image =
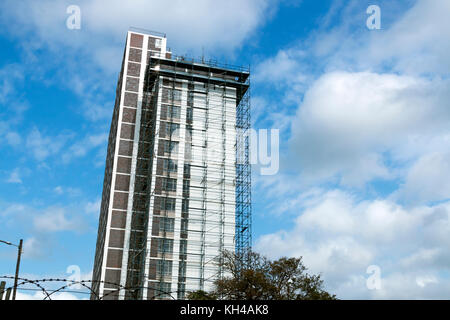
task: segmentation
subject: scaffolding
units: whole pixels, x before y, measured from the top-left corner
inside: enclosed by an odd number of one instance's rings
[[[236,123],[236,129],[240,132],[236,140],[236,229],[236,254],[240,257],[246,257],[248,252],[252,246],[252,216],[251,193],[251,175],[250,152],[250,134],[251,124],[250,101],[250,90],[243,92],[242,98],[237,106]],[[243,268],[247,259],[243,259]],[[250,84],[248,79],[248,86]]]
[[[152,182],[152,170],[154,158],[153,151],[155,146],[157,105],[158,99],[159,83],[157,75],[150,74],[145,80],[140,118],[140,126],[139,143],[136,166],[132,218],[129,246],[126,283],[126,287],[131,288],[139,288],[128,290],[125,294],[125,299],[143,299],[143,293],[142,287],[147,285],[143,282],[142,271],[145,265],[146,251],[148,240],[148,226],[151,200],[154,193],[151,188]]]
[[[213,61],[206,62],[178,57],[167,59],[160,56],[149,56],[145,78],[140,120],[140,125],[134,187],[130,190],[133,194],[131,228],[129,237],[128,260],[126,275],[126,286],[125,299],[163,299],[167,297],[156,292],[174,292],[170,286],[177,286],[178,299],[183,299],[187,289],[194,287],[205,291],[205,282],[212,283],[215,279],[224,277],[222,253],[231,243],[237,255],[242,256],[251,248],[251,176],[249,136],[250,130],[250,114],[249,69],[218,64]],[[178,193],[178,173],[182,169],[182,192]],[[182,106],[180,97],[184,91],[187,95],[187,104]],[[184,144],[184,156],[179,155],[180,143]],[[181,214],[176,216],[175,209],[181,202]],[[173,117],[174,110],[179,110],[179,120]],[[182,121],[181,110],[185,110],[186,121]],[[185,139],[180,139],[180,132],[184,128]],[[232,152],[234,159],[226,157]],[[217,153],[210,155],[213,148]]]

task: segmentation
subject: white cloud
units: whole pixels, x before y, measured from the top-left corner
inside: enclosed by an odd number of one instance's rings
[[[390,60],[396,71],[405,72],[409,74],[432,73],[444,75],[450,73],[450,58],[448,54],[450,50],[450,22],[447,18],[450,13],[450,2],[446,1],[439,1],[418,0],[406,13],[387,30],[376,36],[372,37],[370,45],[361,50],[361,55],[364,55],[372,63],[384,63]]]
[[[180,50],[194,50],[200,53],[202,46],[212,50],[218,48],[227,51],[231,51],[238,46],[254,32],[259,25],[263,24],[272,11],[272,6],[277,2],[266,0],[236,0],[221,2],[207,0],[185,1],[174,1],[168,2],[136,0],[130,2],[125,5],[122,1],[114,0],[78,1],[77,5],[81,8],[81,29],[75,32],[67,29],[65,22],[69,15],[65,13],[67,7],[73,2],[67,1],[54,2],[46,0],[37,3],[33,1],[23,1],[19,3],[12,1],[2,1],[2,19],[9,31],[15,34],[32,31],[37,37],[36,41],[41,41],[51,46],[62,44],[66,46],[86,49],[90,46],[95,46],[97,50],[88,50],[94,52],[111,52],[111,50],[100,50],[109,48],[108,43],[123,43],[127,29],[132,26],[165,32],[173,45]],[[103,60],[105,55],[101,54],[97,57]]]
[[[22,184],[22,180],[20,174],[20,170],[19,168],[15,168],[10,174],[8,179],[7,180],[8,183],[18,184]]]
[[[81,232],[85,226],[82,220],[78,217],[68,218],[66,213],[63,208],[48,208],[44,213],[37,216],[33,219],[34,228],[40,232],[46,233],[47,232],[72,231]]]
[[[63,194],[63,188],[60,186],[58,186],[54,188],[54,192],[58,194],[59,195]]]
[[[438,201],[450,199],[450,152],[436,152],[432,153],[426,154],[417,161],[408,172],[404,183],[394,196],[409,203],[418,203],[430,201]],[[448,149],[448,145],[444,144],[440,146],[443,149]]]
[[[124,6],[122,1],[116,0],[112,1],[91,1],[81,5],[84,9],[87,22],[91,24],[93,29],[106,33],[113,33],[123,39],[123,31],[131,25],[158,30],[167,33],[169,39],[182,48],[197,48],[202,46],[211,47],[219,47],[226,50],[231,49],[239,45],[265,20],[270,2],[266,0],[262,1],[256,0],[217,2],[208,0],[164,2],[154,1],[135,1],[134,5]]]
[[[29,108],[28,102],[23,99],[23,84],[25,79],[23,66],[16,64],[10,64],[3,66],[0,70],[0,145],[4,142],[10,146],[17,147],[22,143],[22,138],[15,127],[22,121],[24,112]]]
[[[328,288],[342,298],[398,298],[428,296],[421,290],[438,283],[442,286],[440,292],[450,289],[450,283],[439,272],[447,268],[450,257],[447,246],[450,241],[450,202],[438,205],[416,207],[408,209],[388,200],[360,200],[344,191],[334,190],[311,196],[316,199],[309,204],[297,218],[293,229],[265,235],[257,239],[256,250],[273,257],[286,256],[304,256],[305,265],[315,273],[322,273]],[[366,270],[369,265],[377,265],[382,269],[383,291],[378,292],[367,290],[365,281],[357,280],[367,278]],[[413,286],[414,290],[407,294],[398,292],[402,286],[406,288]],[[426,276],[431,274],[433,281]],[[404,273],[404,278],[397,276]]]
[[[85,286],[74,284],[70,285],[71,284],[70,280],[77,281],[92,280],[92,271],[84,272],[75,275],[71,269],[67,268],[62,273],[52,274],[37,274],[21,273],[21,277],[27,279],[39,280],[40,279],[66,279],[70,281],[39,281],[39,283],[50,295],[51,300],[89,300],[90,291]],[[44,300],[47,296],[36,286],[25,283],[20,285],[17,294],[17,300]],[[55,290],[57,290],[66,285],[69,285],[68,287],[59,292],[51,293]],[[86,283],[86,286],[90,286],[90,283]],[[81,271],[81,269],[74,269],[77,271]],[[79,268],[76,264],[75,267]]]
[[[371,297],[375,299],[436,299],[449,299],[449,294],[450,282],[445,278],[439,278],[435,275],[426,273],[403,272],[403,273],[398,272],[382,278],[382,282],[381,290],[373,290],[371,293]]]
[[[20,136],[17,132],[8,132],[5,137],[9,145],[16,147],[20,145],[22,140]]]
[[[75,3],[81,8],[81,30],[69,30],[66,26],[66,8],[74,2],[67,0],[57,2],[49,0],[37,1],[27,0],[18,2],[8,0],[0,2],[0,24],[5,35],[12,38],[23,47],[23,62],[28,73],[39,79],[45,79],[46,83],[64,87],[77,93],[81,103],[77,101],[73,107],[74,111],[84,115],[87,120],[96,122],[109,120],[112,114],[111,89],[115,87],[124,49],[126,33],[131,26],[166,32],[169,44],[175,54],[198,56],[205,50],[207,58],[222,55],[224,63],[245,40],[255,35],[256,30],[271,17],[278,4],[278,0],[235,0],[218,2],[213,0],[169,1],[152,1],[136,0],[126,2],[115,0],[82,0]]]
[[[63,162],[66,163],[70,162],[73,158],[82,157],[86,155],[90,151],[100,146],[106,146],[108,138],[108,133],[101,133],[94,135],[89,135],[74,144],[67,150],[62,157]]]
[[[448,4],[443,5],[438,1],[431,3],[420,0],[404,12],[390,2],[381,2],[384,30],[372,32],[365,28],[364,4],[356,1],[335,4],[321,22],[321,26],[305,39],[301,39],[289,47],[281,49],[274,57],[270,57],[256,65],[255,79],[262,85],[266,85],[282,89],[282,103],[272,101],[266,96],[257,97],[260,101],[277,106],[259,117],[259,121],[278,117],[280,112],[284,115],[283,122],[290,123],[291,132],[290,149],[281,160],[282,168],[302,172],[296,179],[303,185],[325,182],[338,183],[343,187],[364,188],[368,182],[379,180],[405,180],[408,171],[418,159],[426,159],[429,154],[438,153],[450,146],[450,110],[447,105],[450,98],[448,58],[439,44],[448,42],[448,20],[432,18],[449,15],[450,9]],[[427,191],[419,197],[421,201],[440,200],[445,199],[446,186],[438,196]],[[287,112],[286,103],[298,105],[297,115],[293,117]],[[443,180],[449,180],[449,175],[443,170]],[[420,32],[413,32],[414,27],[420,26]],[[340,23],[331,25],[332,20]]]
[[[36,237],[34,236],[29,238],[24,241],[23,250],[23,257],[26,259],[39,259],[47,256],[48,251],[49,251],[47,247],[49,244],[47,240],[40,238],[42,237]]]
[[[31,231],[30,240],[30,245],[39,243],[43,241],[47,241],[47,237],[51,235],[51,233],[63,231],[73,231],[77,233],[82,233],[86,231],[88,226],[83,211],[87,202],[79,202],[68,204],[65,206],[60,206],[56,205],[47,207],[36,207],[21,203],[5,203],[0,200],[1,208],[0,212],[1,224],[13,228],[19,225],[26,230]]]
[[[53,189],[53,190],[56,194],[61,195],[65,194],[70,196],[71,197],[76,197],[81,195],[82,193],[82,191],[80,189],[72,187],[66,187],[58,186]]]
[[[324,72],[339,70],[353,71],[366,70],[377,72],[382,72],[386,70],[412,75],[427,75],[432,73],[444,76],[450,72],[450,60],[447,53],[449,49],[448,40],[450,36],[450,24],[446,18],[450,11],[450,4],[446,1],[439,1],[417,0],[409,4],[383,0],[378,3],[381,8],[382,18],[382,30],[367,30],[366,25],[366,13],[367,3],[356,0],[351,0],[346,2],[334,2],[328,14],[322,19],[318,21],[318,28],[312,32],[306,39],[302,39],[291,48],[283,50],[300,52],[306,57],[302,62],[312,70],[320,70]]]
[[[25,213],[27,211],[27,207],[23,204],[16,203],[14,204],[10,204],[6,206],[3,206],[0,214],[4,217],[13,216],[13,215]]]
[[[22,83],[24,79],[24,70],[20,65],[14,64],[4,66],[0,71],[0,104],[3,104],[18,94],[16,86]]]
[[[416,277],[416,282],[419,287],[423,288],[429,284],[438,283],[438,281],[436,277],[434,276],[418,276],[420,277]]]
[[[87,204],[85,206],[85,211],[89,214],[93,214],[98,215],[100,211],[101,201],[100,197],[93,202],[87,202]]]
[[[307,52],[300,50],[289,49],[285,50],[280,50],[274,57],[266,59],[261,64],[257,65],[253,76],[257,82],[268,82],[282,85],[288,82],[291,86],[294,83],[305,83],[309,75],[301,69],[306,67],[301,65],[301,60],[305,58]]]
[[[28,291],[23,290],[19,290],[17,293],[16,299],[19,300],[43,300],[47,297],[46,296],[42,291],[37,291],[33,293],[29,294],[30,293],[24,293]],[[51,295],[51,300],[87,300],[90,298],[80,298],[72,293],[66,292],[59,292]]]
[[[27,135],[26,144],[27,148],[31,150],[32,153],[36,160],[40,161],[44,160],[50,156],[57,154],[66,143],[73,135],[71,134],[60,134],[56,136],[52,137],[48,136],[44,136],[37,128],[33,128],[31,132]]]
[[[339,175],[343,185],[358,186],[377,178],[385,179],[396,178],[384,162],[387,153],[395,155],[393,160],[406,161],[414,153],[421,155],[425,146],[437,136],[450,133],[450,111],[446,103],[450,98],[450,82],[442,80],[426,80],[413,77],[388,74],[335,72],[324,75],[315,82],[307,92],[295,118],[292,122],[292,137],[290,142],[298,163],[307,179],[329,179]],[[409,148],[414,151],[404,149],[404,142],[414,136],[421,143],[410,143]],[[448,142],[438,148],[450,148]]]

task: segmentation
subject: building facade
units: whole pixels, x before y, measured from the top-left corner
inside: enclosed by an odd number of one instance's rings
[[[251,181],[249,159],[248,133],[250,127],[249,70],[175,56],[168,50],[165,35],[135,29],[128,31],[122,66],[117,87],[115,104],[109,138],[93,276],[93,299],[183,299],[188,291],[211,290],[214,281],[224,275],[220,253],[224,250],[241,252],[251,246]]]

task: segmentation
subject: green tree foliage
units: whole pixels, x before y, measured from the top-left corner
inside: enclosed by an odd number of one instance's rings
[[[187,295],[187,299],[190,300],[215,300],[218,298],[213,294],[211,294],[206,292],[202,290],[197,290],[199,291],[189,292]]]
[[[211,294],[195,292],[188,296],[189,299],[202,299],[202,297],[238,300],[335,300],[336,296],[330,294],[323,289],[323,281],[319,275],[311,275],[307,273],[307,269],[302,262],[302,258],[281,258],[275,261],[272,261],[261,255],[254,252],[250,252],[242,256],[226,251],[222,257],[222,266],[225,276],[215,281],[215,289]]]

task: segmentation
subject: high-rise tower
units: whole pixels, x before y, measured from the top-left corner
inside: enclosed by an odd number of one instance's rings
[[[221,65],[211,61],[199,61],[173,56],[166,46],[166,37],[162,34],[133,29],[128,32],[122,66],[117,87],[115,104],[109,137],[93,277],[94,281],[92,299],[184,299],[186,292],[211,289],[214,280],[223,276],[220,254],[223,250],[242,252],[251,247],[251,183],[248,134],[250,128],[249,85],[249,69]]]

